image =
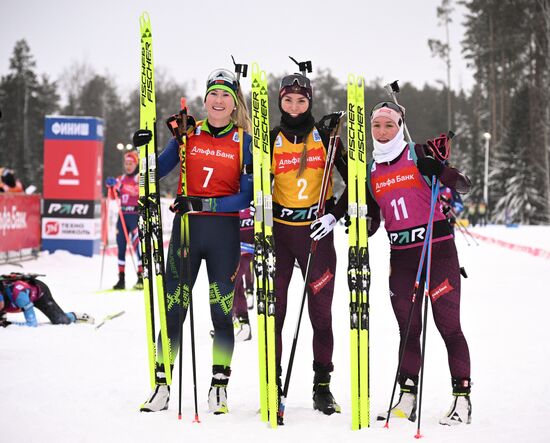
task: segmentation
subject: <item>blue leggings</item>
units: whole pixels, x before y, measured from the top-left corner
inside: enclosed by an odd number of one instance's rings
[[[141,266],[141,253],[139,243],[137,224],[138,222],[138,214],[125,214],[123,215],[126,227],[133,249],[136,253],[137,259],[136,266]],[[123,273],[126,261],[125,259],[127,246],[127,242],[123,227],[119,216],[116,226],[116,238],[118,249],[118,261],[119,271]]]
[[[239,217],[196,215],[189,216],[190,246],[190,277],[186,268],[182,269],[180,257],[181,248],[180,235],[181,216],[175,215],[166,266],[166,286],[167,324],[171,347],[171,361],[174,362],[179,348],[181,327],[180,320],[180,311],[184,322],[189,304],[189,288],[193,288],[203,259],[205,260],[209,282],[209,300],[211,317],[214,329],[213,352],[213,365],[230,367],[234,345],[234,337],[232,317],[232,310],[235,282],[240,256]],[[192,292],[195,309],[201,309],[206,294]],[[162,344],[159,334],[157,361],[162,362]],[[183,271],[183,291],[180,287],[180,275]],[[183,302],[180,295],[183,292]]]

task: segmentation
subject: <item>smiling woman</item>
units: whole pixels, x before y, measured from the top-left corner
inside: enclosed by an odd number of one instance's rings
[[[332,231],[338,219],[343,216],[347,205],[347,191],[338,199],[333,195],[331,175],[330,184],[326,189],[325,214],[319,206],[323,188],[325,165],[330,163],[331,152],[330,145],[335,144],[335,165],[343,179],[347,180],[347,167],[343,157],[342,143],[328,141],[333,139],[338,127],[338,119],[332,115],[316,123],[311,111],[313,102],[311,82],[304,74],[293,74],[284,77],[281,81],[279,93],[279,106],[282,115],[280,125],[271,130],[273,187],[273,199],[275,251],[276,260],[275,285],[277,289],[276,311],[276,354],[279,375],[280,399],[284,405],[284,392],[281,380],[282,333],[286,315],[288,290],[296,261],[306,279],[309,315],[313,328],[313,406],[328,416],[341,411],[330,389],[331,372],[334,368],[332,360],[333,351],[332,310],[336,265],[336,257]],[[313,244],[316,249],[315,261],[308,258]],[[286,391],[288,387],[290,363],[286,377]],[[325,126],[322,122],[331,120],[331,124]]]
[[[453,401],[449,412],[440,420],[440,424],[451,426],[471,423],[470,389],[471,389],[469,348],[461,328],[460,316],[461,272],[452,231],[438,197],[439,183],[463,193],[468,191],[471,184],[466,176],[446,163],[450,147],[450,140],[445,134],[424,145],[404,142],[405,110],[392,102],[379,102],[371,112],[371,131],[374,145],[373,160],[367,168],[367,203],[370,218],[369,238],[376,233],[382,216],[391,246],[389,287],[390,301],[399,325],[401,348],[397,380],[400,385],[399,399],[390,409],[379,414],[377,420],[389,420],[389,416],[415,421],[417,416],[417,398],[422,361],[420,338],[424,323],[421,306],[424,298],[430,299],[435,322],[447,349],[453,396]],[[423,288],[430,297],[421,297],[418,288]],[[415,295],[411,296],[411,288],[415,288]]]
[[[187,116],[188,141],[180,146],[174,137],[159,157],[159,176],[164,177],[185,158],[185,168],[180,168],[180,183],[177,197],[171,209],[178,214],[174,219],[166,267],[166,295],[168,335],[171,343],[171,361],[172,367],[180,345],[181,323],[186,316],[190,298],[185,296],[192,290],[203,258],[206,262],[209,281],[210,312],[214,329],[212,379],[208,401],[210,409],[215,415],[228,413],[227,391],[234,344],[232,312],[235,278],[240,259],[240,225],[239,210],[248,208],[252,197],[251,152],[250,148],[251,138],[246,131],[250,126],[250,120],[239,82],[231,71],[224,69],[215,69],[207,78],[204,102],[207,118],[203,121],[196,122],[191,116]],[[144,413],[168,409],[170,389],[167,385],[163,361],[163,344],[159,335],[156,375],[156,387],[141,409]],[[189,217],[189,268],[179,265],[182,256],[181,225],[183,216]],[[147,144],[151,137],[150,131],[139,130],[134,137],[135,144]],[[182,293],[185,300],[179,299]]]

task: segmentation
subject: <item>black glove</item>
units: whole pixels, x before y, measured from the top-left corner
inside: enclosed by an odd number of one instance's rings
[[[205,198],[196,197],[190,196],[180,196],[182,195],[176,197],[175,201],[173,203],[170,207],[171,211],[182,215],[188,212],[211,212],[211,207],[209,199]]]
[[[3,313],[0,313],[0,327],[6,327],[10,325],[11,323],[11,322],[7,320]]]
[[[431,177],[435,175],[438,179],[443,171],[443,163],[442,163],[431,156],[427,156],[422,158],[419,158],[417,162],[417,166],[421,174],[425,176]]]
[[[183,119],[185,116],[186,120],[185,131],[187,136],[192,135],[196,128],[196,122],[193,116],[185,114],[180,112],[179,114],[175,114],[169,117],[166,121],[168,127],[173,136],[177,139],[184,135],[184,130]]]
[[[152,139],[152,133],[150,130],[146,129],[140,129],[134,133],[133,138],[133,144],[135,148],[148,144]]]
[[[317,124],[317,127],[322,130],[326,130],[328,132],[332,131],[337,125],[343,114],[342,112],[336,112],[329,114],[322,117]]]

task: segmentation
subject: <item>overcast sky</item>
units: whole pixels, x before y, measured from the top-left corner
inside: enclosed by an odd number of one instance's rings
[[[444,27],[438,25],[436,9],[442,0],[344,0],[334,1],[312,0],[280,0],[276,1],[244,0],[223,1],[217,0],[170,1],[160,0],[95,0],[88,2],[61,0],[1,0],[2,23],[0,27],[0,75],[6,75],[15,41],[26,38],[36,61],[38,73],[46,73],[53,79],[57,79],[63,70],[72,64],[86,62],[101,74],[111,73],[123,94],[138,85],[139,73],[139,16],[144,9],[149,12],[152,24],[155,64],[176,80],[187,82],[192,92],[201,93],[207,75],[212,69],[222,66],[231,67],[231,53],[241,63],[258,62],[263,69],[275,75],[296,70],[294,65],[288,58],[289,54],[299,60],[312,60],[314,68],[329,68],[344,83],[348,72],[363,74],[367,82],[379,78],[385,83],[398,79],[403,83],[409,81],[419,87],[445,79],[445,67],[442,61],[431,56],[427,42],[429,38],[445,39]],[[460,42],[463,38],[464,9],[456,5],[451,26],[452,72],[453,89],[470,89],[473,84],[472,72],[462,58]]]

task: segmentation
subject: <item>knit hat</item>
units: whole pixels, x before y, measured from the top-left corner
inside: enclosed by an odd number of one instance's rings
[[[207,80],[206,84],[206,88],[205,98],[212,90],[216,89],[220,89],[225,91],[229,93],[233,98],[236,104],[238,101],[237,96],[238,86],[238,82],[233,72],[223,68],[219,68],[211,72]]]
[[[310,80],[305,76],[296,72],[295,74],[285,76],[281,81],[279,95],[279,102],[286,94],[293,93],[299,94],[307,98],[311,103],[312,97],[312,89]]]

